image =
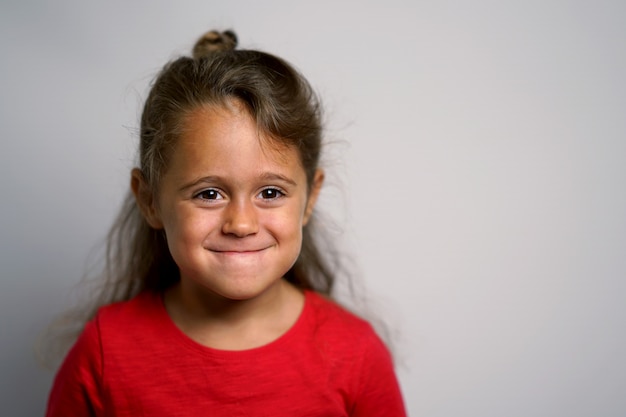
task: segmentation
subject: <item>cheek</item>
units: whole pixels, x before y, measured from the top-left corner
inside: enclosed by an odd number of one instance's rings
[[[163,219],[164,227],[166,235],[171,245],[175,241],[182,243],[186,242],[191,243],[197,243],[205,237],[208,231],[215,227],[217,221],[216,216],[211,216],[197,209],[186,209],[184,206],[177,209],[171,209]]]
[[[273,216],[265,222],[265,227],[275,238],[284,249],[295,255],[300,252],[303,233],[302,212],[295,207],[291,212],[284,212],[279,216]]]
[[[304,206],[301,204],[293,204],[287,207],[279,213],[277,213],[269,218],[268,223],[271,223],[274,227],[282,229],[285,233],[293,233],[302,229],[303,225],[304,211]]]

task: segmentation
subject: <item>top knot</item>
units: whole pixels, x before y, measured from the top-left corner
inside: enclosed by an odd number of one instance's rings
[[[232,50],[236,48],[238,42],[236,34],[232,30],[227,30],[223,32],[220,32],[213,30],[206,33],[198,39],[192,51],[193,57],[195,59],[202,58],[212,54]]]

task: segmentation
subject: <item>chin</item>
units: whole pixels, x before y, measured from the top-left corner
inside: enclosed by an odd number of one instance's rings
[[[255,285],[236,287],[238,288],[222,288],[213,291],[218,295],[226,299],[234,301],[246,301],[254,299],[269,292],[270,291],[277,288],[281,281],[280,278],[278,281],[262,286]]]

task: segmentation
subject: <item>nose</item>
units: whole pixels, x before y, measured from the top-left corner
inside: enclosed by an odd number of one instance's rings
[[[232,201],[225,209],[222,230],[223,234],[232,235],[238,237],[243,237],[254,234],[258,231],[258,223],[257,214],[252,203],[248,201]]]

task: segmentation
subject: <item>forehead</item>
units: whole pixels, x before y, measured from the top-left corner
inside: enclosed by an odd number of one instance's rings
[[[227,173],[249,173],[271,170],[292,171],[292,176],[300,171],[304,172],[297,148],[264,134],[258,127],[255,121],[244,106],[236,102],[231,102],[224,105],[199,107],[187,113],[182,120],[180,134],[173,148],[168,170],[183,171],[187,173],[211,171],[223,171]]]

